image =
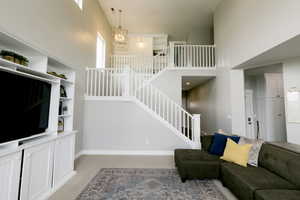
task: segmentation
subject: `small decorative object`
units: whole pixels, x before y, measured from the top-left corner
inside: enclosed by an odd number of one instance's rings
[[[67,94],[64,86],[62,84],[60,87],[60,96],[63,97],[67,97]]]
[[[60,133],[64,131],[64,119],[63,118],[59,118],[58,121],[58,133]]]
[[[65,105],[63,105],[62,108],[62,112],[63,114],[67,114],[68,112],[68,107]]]
[[[66,105],[65,104],[63,101],[60,101],[59,106],[59,115],[63,115],[68,114],[68,106]]]
[[[46,72],[49,74],[57,77],[63,79],[67,80],[66,76],[63,74],[58,74],[55,72]]]
[[[2,58],[9,61],[14,62],[14,53],[9,51],[2,50],[0,54]]]
[[[25,66],[28,66],[29,62],[29,60],[23,56],[16,53],[10,51],[2,50],[0,54],[0,55],[2,58],[11,62]]]

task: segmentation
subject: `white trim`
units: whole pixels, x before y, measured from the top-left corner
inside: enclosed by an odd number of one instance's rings
[[[76,154],[76,158],[80,157],[82,155],[128,155],[137,156],[141,155],[148,156],[172,156],[174,155],[174,151],[168,151],[156,150],[158,151],[153,150],[149,151],[145,150],[84,150]]]
[[[83,155],[83,151],[78,152],[75,156],[75,160],[79,158],[79,157]]]

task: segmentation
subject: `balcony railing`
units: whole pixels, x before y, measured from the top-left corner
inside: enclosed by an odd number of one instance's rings
[[[211,69],[215,68],[215,45],[175,45],[175,46],[168,48],[163,56],[146,56],[124,55],[115,55],[111,56],[111,68],[121,68],[128,67],[138,73],[155,74],[164,69],[169,67],[182,68],[192,68]]]

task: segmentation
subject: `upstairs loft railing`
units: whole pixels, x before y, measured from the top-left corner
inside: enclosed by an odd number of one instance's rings
[[[162,56],[145,56],[123,55],[115,55],[111,56],[111,67],[113,68],[128,67],[138,73],[142,73],[155,74],[164,69],[168,67],[183,68],[192,68],[211,69],[215,68],[215,45],[186,45],[176,45],[165,50]]]
[[[171,61],[170,65],[176,67],[186,67],[205,68],[214,68],[215,66],[215,46],[213,45],[188,45],[184,44],[186,45],[175,45],[170,52]]]

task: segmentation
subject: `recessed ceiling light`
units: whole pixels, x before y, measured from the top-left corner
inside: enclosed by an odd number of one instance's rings
[[[192,84],[190,82],[186,82],[186,85],[190,86],[188,85]]]

